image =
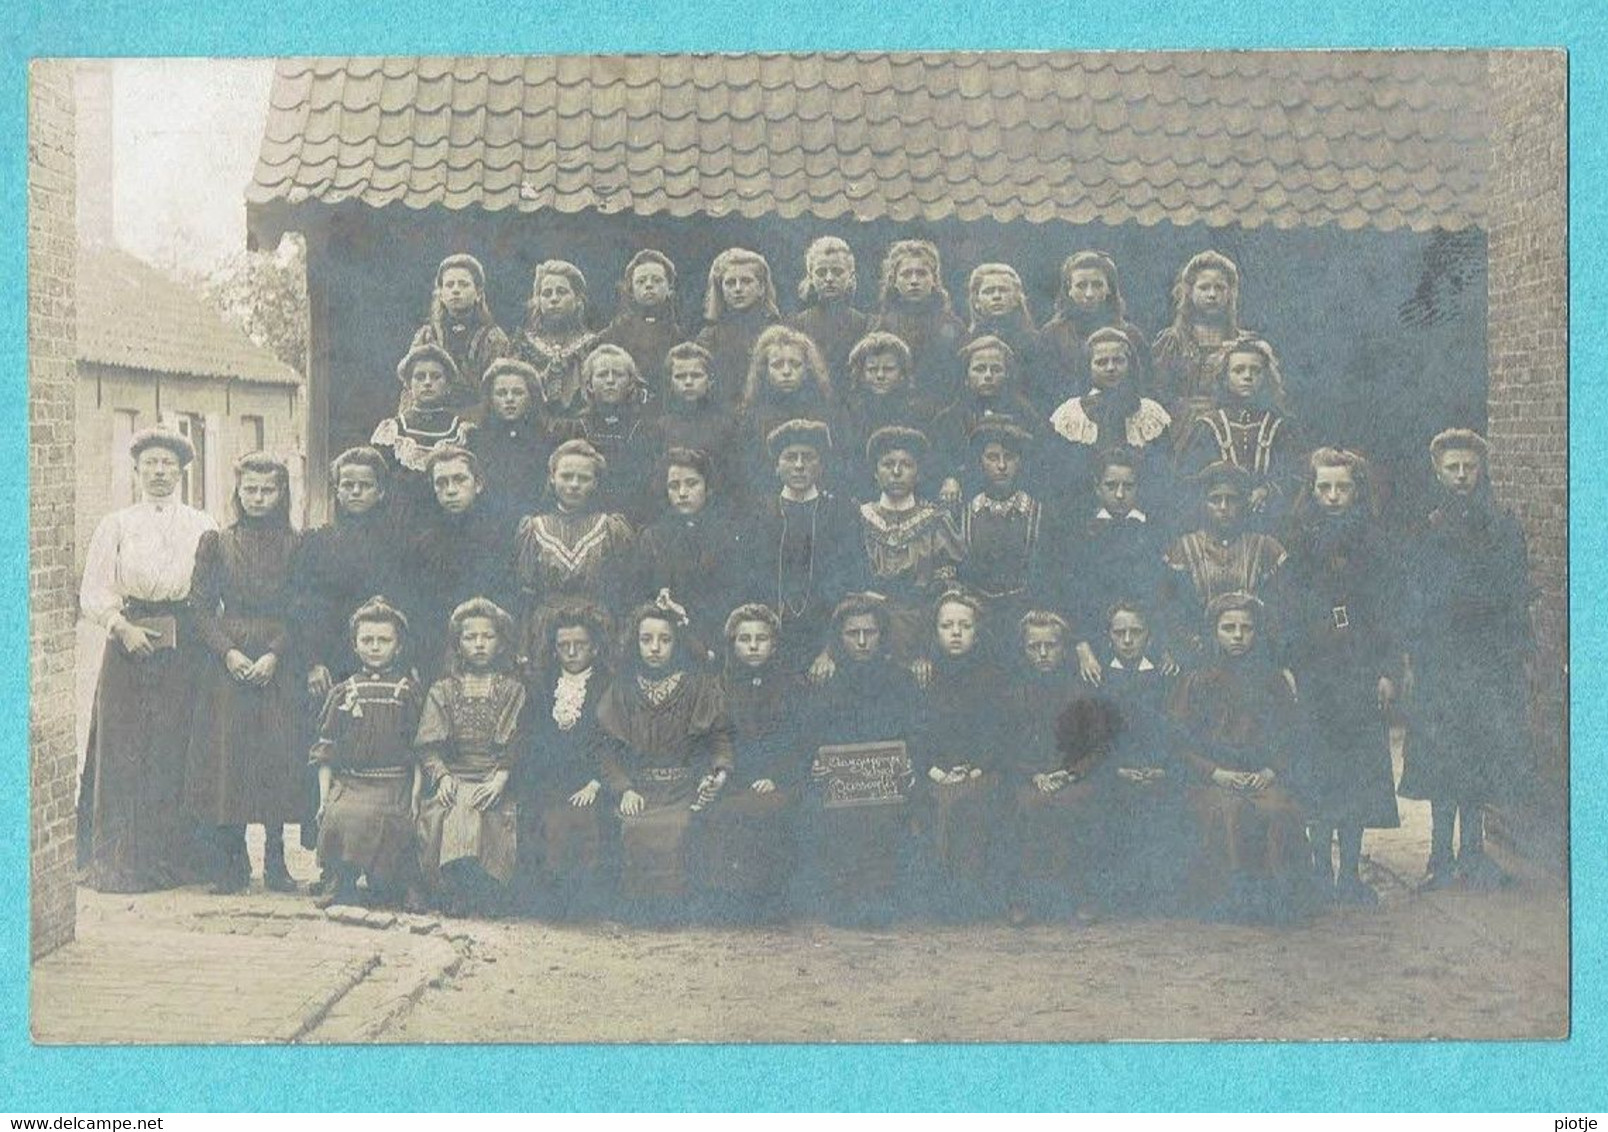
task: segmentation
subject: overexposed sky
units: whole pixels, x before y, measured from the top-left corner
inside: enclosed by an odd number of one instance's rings
[[[245,247],[244,190],[251,178],[265,121],[273,63],[265,59],[118,59],[113,68],[114,229],[120,246],[157,266],[200,271]]]

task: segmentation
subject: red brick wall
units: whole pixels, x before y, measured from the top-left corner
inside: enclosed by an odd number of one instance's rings
[[[75,307],[75,177],[72,63],[52,60],[34,62],[30,68],[28,270],[29,350],[30,556],[31,954],[36,958],[72,939],[75,919],[75,795],[77,756],[74,734],[75,570],[74,551]]]
[[[1531,682],[1531,719],[1539,788],[1533,810],[1514,833],[1551,852],[1563,850],[1567,769],[1567,407],[1566,59],[1562,52],[1492,52],[1488,61],[1492,112],[1492,168],[1488,187],[1489,271],[1488,279],[1489,435],[1493,448],[1491,479],[1498,498],[1520,518],[1528,538],[1531,578],[1540,595],[1532,608],[1537,647]]]

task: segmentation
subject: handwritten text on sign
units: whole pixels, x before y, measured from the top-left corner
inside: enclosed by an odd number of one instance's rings
[[[902,741],[880,742],[820,747],[812,767],[812,776],[822,786],[824,806],[828,808],[901,804],[907,799],[912,780],[912,766],[907,748]]]

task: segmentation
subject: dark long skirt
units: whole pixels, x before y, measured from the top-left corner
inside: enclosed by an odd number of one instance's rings
[[[187,757],[186,800],[197,822],[215,826],[237,826],[253,823],[281,824],[300,821],[306,814],[306,751],[298,749],[302,680],[289,656],[280,656],[274,678],[264,687],[251,687],[231,677],[221,659],[209,656],[198,672],[196,712]],[[255,659],[284,628],[280,622],[263,619],[225,619],[225,629],[248,657]]]
[[[703,815],[702,829],[697,840],[695,871],[701,887],[715,895],[747,901],[778,900],[786,890],[793,863],[791,793],[778,789],[761,795],[750,788],[728,789]]]
[[[128,655],[114,637],[106,643],[96,694],[78,808],[79,861],[90,886],[104,892],[140,892],[169,887],[190,881],[196,869],[194,829],[184,810],[185,764],[195,698],[195,668],[203,656],[191,637],[189,621],[174,606],[131,607],[126,612],[131,618],[164,614],[179,616],[178,647],[138,659]]]
[[[603,909],[606,867],[604,819],[612,804],[608,795],[601,791],[590,806],[576,807],[568,801],[574,791],[554,785],[537,787],[520,806],[520,847],[524,897],[539,914],[565,918]]]
[[[635,817],[620,816],[621,869],[619,891],[623,899],[656,901],[685,896],[688,891],[688,837],[695,815],[690,806],[696,798],[696,776],[690,768],[675,768],[640,774],[635,789],[646,801],[646,809]]]
[[[1040,792],[1029,778],[1014,791],[1012,874],[1009,884],[1012,899],[1039,915],[1062,914],[1090,901],[1098,888],[1095,876],[1105,824],[1098,785],[1088,780],[1075,782],[1050,793]]]
[[[468,801],[471,790],[490,776],[471,776],[458,771],[452,771],[457,787],[455,799],[449,806],[434,793],[422,803],[418,826],[418,837],[421,871],[427,884],[433,888],[440,886],[443,870],[459,861],[476,865],[494,880],[506,885],[515,875],[517,857],[517,808],[510,789],[496,805],[484,811],[475,809]]]
[[[1109,908],[1143,914],[1170,914],[1182,906],[1191,846],[1196,836],[1182,789],[1172,779],[1137,783],[1118,778],[1109,785],[1104,805],[1105,850],[1099,872],[1100,899]]]
[[[957,784],[928,784],[926,809],[928,866],[926,870],[927,906],[937,915],[949,919],[986,915],[998,908],[999,892],[991,883],[991,866],[996,858],[992,843],[999,820],[997,801],[999,782],[996,774],[986,774]]]
[[[392,773],[344,773],[336,770],[320,827],[317,848],[319,865],[326,869],[343,869],[368,878],[371,887],[392,888],[407,878],[415,850],[415,827],[411,812],[412,770],[400,769]]]
[[[1298,685],[1312,721],[1299,765],[1302,769],[1299,790],[1308,804],[1312,823],[1324,827],[1395,828],[1399,823],[1386,719],[1378,706],[1377,675],[1371,668],[1345,664],[1337,657],[1334,664],[1318,665],[1297,674]]]
[[[811,799],[805,814],[807,826],[804,835],[809,863],[802,877],[805,898],[814,911],[829,922],[851,925],[886,923],[903,911],[906,896],[903,883],[908,873],[911,835],[911,815],[909,803],[838,808],[824,808],[818,799]]]
[[[1191,865],[1189,881],[1190,902],[1195,909],[1209,915],[1248,919],[1275,918],[1303,911],[1309,902],[1310,860],[1305,811],[1292,793],[1278,784],[1257,792],[1244,792],[1207,783],[1190,789],[1188,803],[1197,823],[1198,838]]]
[[[1528,764],[1522,669],[1516,662],[1491,661],[1476,644],[1463,643],[1464,647],[1424,649],[1414,653],[1416,689],[1408,705],[1410,711],[1399,794],[1405,797],[1477,805],[1509,798]]]

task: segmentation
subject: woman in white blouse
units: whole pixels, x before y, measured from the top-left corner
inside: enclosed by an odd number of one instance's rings
[[[183,815],[184,772],[199,654],[188,600],[197,546],[204,532],[218,528],[212,517],[178,501],[177,491],[195,450],[184,436],[162,428],[138,432],[130,443],[141,500],[100,520],[90,544],[80,595],[81,613],[107,630],[108,639],[98,683],[79,803],[79,858],[91,886],[103,891],[134,892],[169,887],[187,880],[192,834]]]

